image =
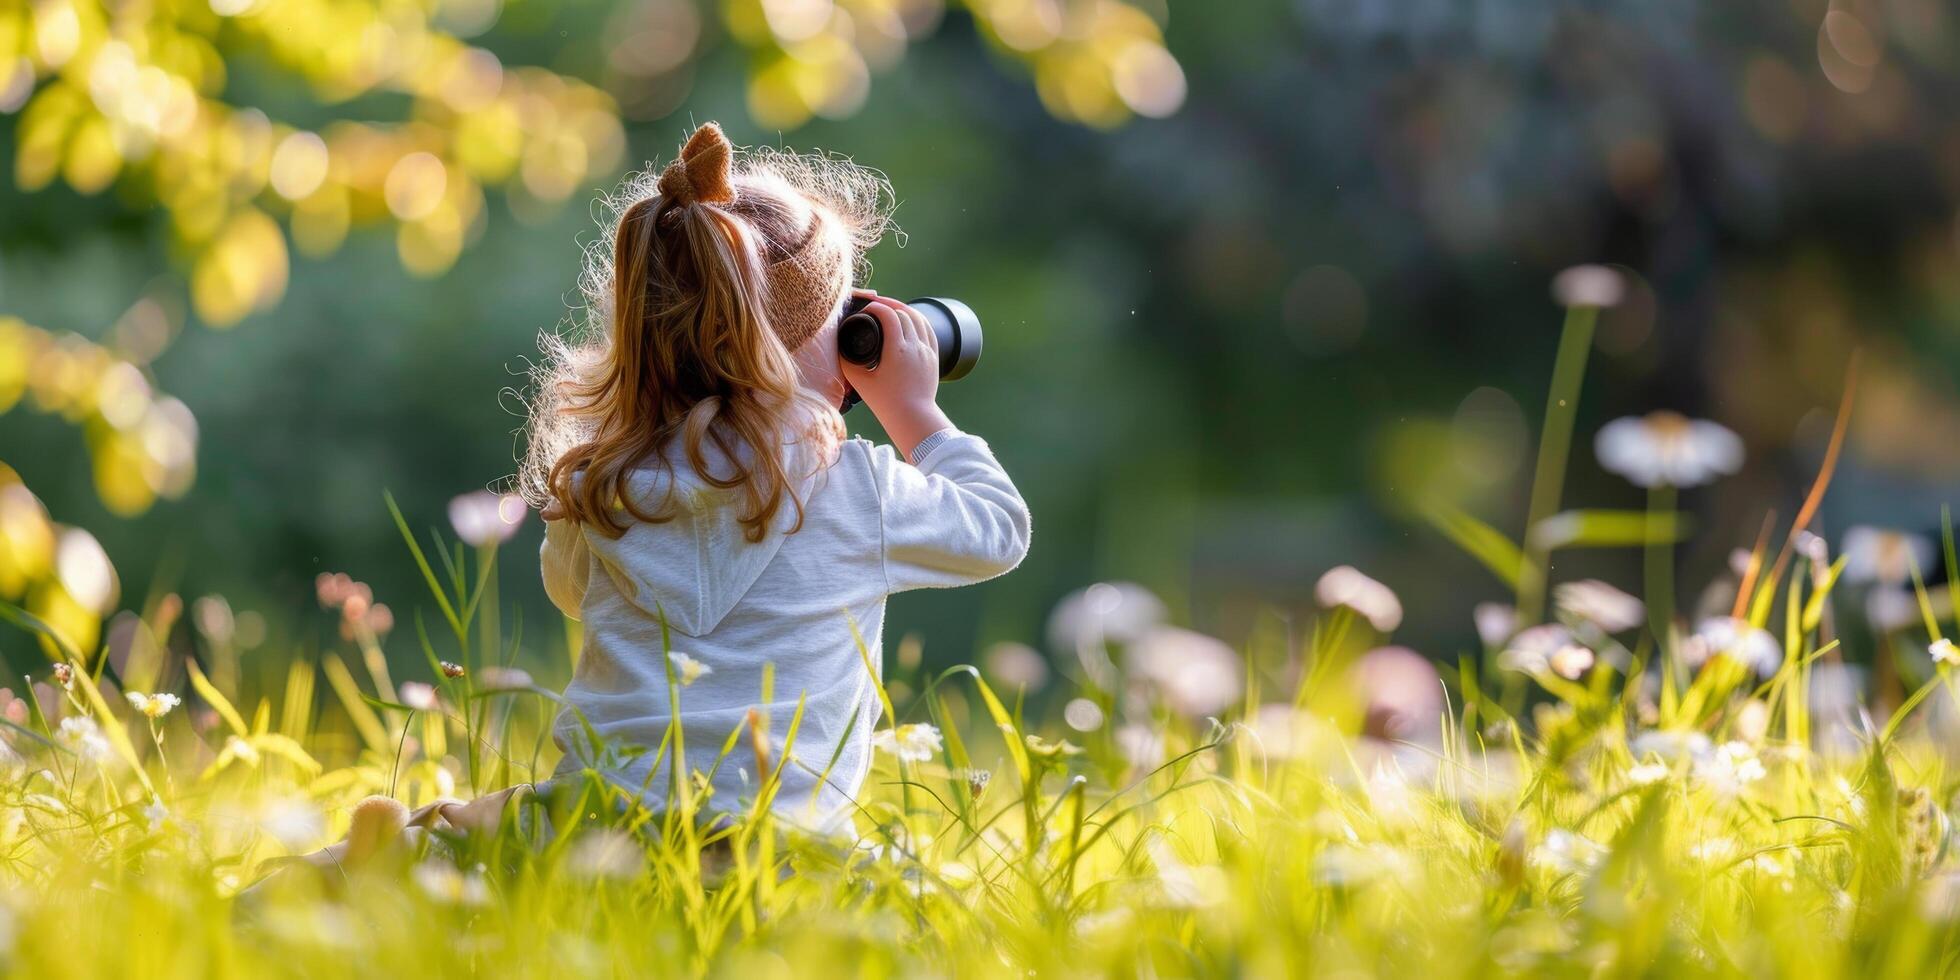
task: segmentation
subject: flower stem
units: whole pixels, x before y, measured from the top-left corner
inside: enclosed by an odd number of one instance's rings
[[[1670,628],[1674,610],[1673,561],[1673,542],[1671,536],[1654,533],[1654,525],[1664,515],[1670,515],[1675,511],[1677,492],[1673,486],[1659,485],[1649,489],[1647,509],[1649,525],[1645,553],[1645,589],[1650,628],[1654,638],[1657,651],[1664,655],[1671,649]]]
[[[1534,533],[1540,523],[1557,511],[1560,503],[1581,387],[1599,310],[1593,306],[1575,306],[1568,308],[1555,363],[1549,392],[1524,533],[1524,559],[1519,572],[1517,603],[1519,628],[1537,623],[1542,614],[1549,559],[1548,550],[1539,543],[1540,536]]]

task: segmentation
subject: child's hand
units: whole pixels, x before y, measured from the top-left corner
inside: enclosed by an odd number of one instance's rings
[[[952,424],[935,403],[939,380],[939,358],[934,333],[923,315],[898,301],[879,296],[868,290],[855,290],[854,295],[871,300],[864,310],[877,318],[883,333],[883,345],[877,368],[868,370],[852,363],[841,363],[845,378],[874,413],[901,452],[909,456],[913,447],[927,436]]]

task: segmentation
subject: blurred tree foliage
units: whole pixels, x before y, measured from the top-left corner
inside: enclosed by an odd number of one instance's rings
[[[355,227],[391,227],[401,267],[416,277],[441,276],[487,228],[486,190],[502,190],[515,214],[541,218],[583,189],[617,171],[626,145],[617,100],[601,87],[549,69],[518,66],[466,38],[486,32],[507,12],[498,0],[16,0],[0,8],[0,107],[11,133],[14,184],[28,194],[60,184],[85,197],[113,193],[115,206],[89,215],[105,226],[137,221],[162,236],[170,267],[182,271],[185,288],[157,284],[117,319],[102,343],[0,317],[0,415],[20,406],[79,425],[93,461],[94,487],[109,512],[128,517],[190,489],[198,450],[197,423],[185,403],[155,390],[150,365],[173,339],[183,302],[204,326],[223,329],[276,308],[289,290],[292,250],[319,259],[337,251]],[[930,33],[945,12],[940,0],[730,0],[717,6],[728,35],[750,54],[747,107],[764,124],[793,127],[815,116],[844,117],[860,109],[874,71],[897,63],[910,39]],[[1165,116],[1184,99],[1184,78],[1151,14],[1118,1],[970,0],[967,7],[991,41],[1029,66],[1044,104],[1059,117],[1098,126],[1117,125],[1134,112]],[[88,532],[57,525],[14,470],[0,469],[0,598],[22,598],[86,649],[95,642],[95,621],[117,602],[112,568]],[[702,12],[692,0],[622,4],[592,36],[615,39],[605,72],[640,113],[707,51]],[[543,0],[511,4],[519,23],[557,16]],[[63,236],[88,235],[64,221]]]
[[[950,292],[970,300],[989,326],[987,363],[944,393],[953,414],[988,436],[1028,492],[1040,531],[1024,571],[982,588],[895,604],[891,632],[928,628],[929,656],[966,656],[972,639],[1032,638],[1054,597],[1097,576],[1137,577],[1196,625],[1237,639],[1258,610],[1304,604],[1320,571],[1352,562],[1409,598],[1403,639],[1434,655],[1471,647],[1469,606],[1502,588],[1396,510],[1415,487],[1511,528],[1560,321],[1546,286],[1560,268],[1594,260],[1626,269],[1630,298],[1602,317],[1579,416],[1580,445],[1611,416],[1664,407],[1723,421],[1749,441],[1744,474],[1683,498],[1703,527],[1754,529],[1808,480],[1850,351],[1862,348],[1866,385],[1824,526],[1929,521],[1960,475],[1960,19],[1943,0],[1618,0],[1537,4],[1492,0],[975,1],[465,0],[387,8],[385,38],[414,22],[464,63],[543,66],[618,119],[613,157],[571,166],[562,139],[534,144],[567,190],[556,198],[528,186],[524,158],[501,180],[464,166],[442,85],[400,77],[325,98],[246,22],[287,6],[280,0],[219,16],[197,0],[163,19],[211,24],[224,82],[199,97],[264,113],[268,154],[302,131],[331,148],[343,123],[430,139],[349,175],[349,220],[340,250],[290,266],[283,304],[230,331],[178,329],[201,315],[194,290],[159,271],[197,268],[147,165],[124,162],[105,191],[83,196],[57,168],[45,191],[0,190],[0,308],[40,327],[80,331],[189,406],[197,420],[197,490],[138,521],[121,521],[101,501],[61,417],[17,409],[0,422],[0,450],[65,523],[87,526],[123,565],[125,588],[223,589],[281,622],[300,622],[315,571],[352,570],[406,610],[415,581],[377,497],[384,486],[426,524],[450,495],[509,473],[516,418],[496,412],[500,390],[520,384],[536,332],[562,321],[591,219],[582,206],[627,168],[670,153],[691,122],[720,118],[740,141],[830,147],[888,171],[910,244],[878,249],[874,285],[885,293]],[[431,282],[404,275],[404,228],[434,218],[462,180],[479,185],[453,266]],[[30,52],[0,87],[0,154],[20,160],[31,102],[57,83]],[[270,186],[270,159],[225,206],[260,210],[300,253],[296,205]],[[1593,506],[1638,506],[1639,498],[1580,456],[1567,493]],[[1615,556],[1576,553],[1553,573],[1633,579]],[[397,178],[408,221],[389,210],[388,177],[415,151],[442,165],[442,196],[420,157]],[[1721,568],[1729,542],[1709,534],[1681,574]],[[350,31],[318,27],[303,50],[336,51]],[[165,358],[115,339],[156,333],[172,342]]]

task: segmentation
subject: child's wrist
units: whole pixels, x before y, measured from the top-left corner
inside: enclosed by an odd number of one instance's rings
[[[934,433],[952,426],[952,422],[942,409],[933,401],[927,401],[922,404],[903,406],[886,425],[886,431],[905,458],[909,460],[918,444]]]

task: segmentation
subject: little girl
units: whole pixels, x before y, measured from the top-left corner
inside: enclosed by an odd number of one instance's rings
[[[745,727],[744,748],[761,732],[770,766],[784,761],[774,811],[811,830],[843,829],[871,763],[871,736],[882,710],[869,665],[879,664],[885,599],[900,590],[973,584],[1014,569],[1030,546],[1030,513],[983,440],[957,430],[938,406],[935,336],[920,313],[864,290],[885,337],[875,370],[840,361],[836,325],[866,251],[884,234],[891,191],[880,175],[835,158],[733,148],[716,124],[702,125],[657,180],[629,183],[614,230],[593,252],[584,284],[592,323],[577,344],[550,337],[520,487],[548,521],[540,560],[545,588],[560,611],[583,622],[583,649],[553,734],[565,753],[558,776],[594,771],[658,811],[668,800],[672,755],[657,752],[674,720],[670,695],[677,693],[685,778],[713,772],[706,811],[744,813],[763,778],[750,751],[715,764],[730,736]],[[363,863],[411,826],[490,830],[528,785],[467,802],[439,801],[410,814],[393,799],[373,796],[356,807],[347,839],[303,859],[322,869]],[[896,448],[846,437],[839,408],[853,389],[877,416]],[[793,745],[786,735],[800,700],[804,709]],[[773,685],[764,695],[764,665],[774,665]]]
[[[875,370],[840,362],[835,329],[865,250],[884,233],[889,189],[880,175],[837,159],[734,149],[715,123],[699,127],[652,187],[632,185],[605,252],[596,253],[586,286],[596,324],[577,345],[547,338],[548,363],[521,483],[548,520],[540,562],[546,590],[563,614],[583,622],[583,649],[553,734],[566,754],[559,775],[591,769],[662,807],[672,774],[655,753],[671,723],[669,677],[676,679],[686,775],[714,771],[708,809],[740,813],[763,778],[747,750],[715,767],[723,746],[755,714],[773,760],[787,759],[774,808],[797,823],[824,827],[845,816],[872,763],[870,745],[881,707],[867,663],[879,664],[885,601],[896,591],[977,583],[1016,568],[1030,545],[1030,512],[985,441],[956,429],[938,405],[935,337],[922,315],[900,303],[860,290],[884,329],[885,347]],[[846,437],[839,409],[851,389],[876,413],[894,447]],[[805,708],[793,746],[784,741],[799,699]],[[764,697],[764,667],[774,664],[773,688]]]

